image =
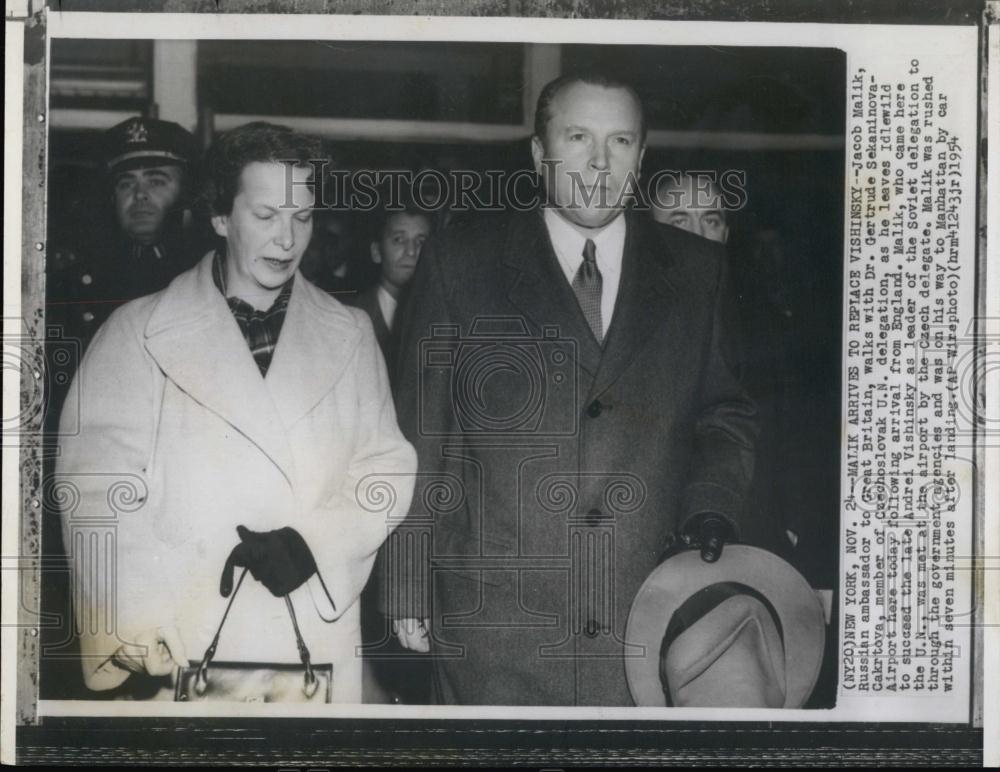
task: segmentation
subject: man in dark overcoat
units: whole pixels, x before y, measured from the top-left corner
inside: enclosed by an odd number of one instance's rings
[[[381,598],[402,643],[415,650],[432,650],[435,700],[445,704],[626,706],[632,704],[626,681],[624,658],[641,652],[625,638],[625,621],[636,591],[678,534],[715,545],[725,540],[755,540],[755,524],[744,522],[745,501],[753,466],[757,411],[739,382],[722,248],[718,245],[627,210],[625,191],[638,174],[646,140],[641,102],[631,87],[603,76],[563,76],[542,90],[531,151],[547,195],[544,206],[505,214],[444,232],[427,242],[402,316],[395,394],[401,428],[419,452],[418,482],[409,515],[383,554],[388,589]]]

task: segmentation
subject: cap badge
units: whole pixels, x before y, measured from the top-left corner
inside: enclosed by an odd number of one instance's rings
[[[140,121],[136,121],[127,127],[127,141],[129,144],[144,143],[148,141],[148,131],[144,124]]]

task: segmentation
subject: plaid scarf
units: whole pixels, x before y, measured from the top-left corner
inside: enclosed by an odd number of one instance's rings
[[[294,281],[294,276],[282,286],[279,295],[270,308],[264,311],[258,311],[241,299],[234,297],[226,297],[227,303],[247,343],[262,376],[266,375],[274,353],[285,317]],[[217,287],[225,298],[226,288],[223,252],[217,249],[213,263],[213,278]]]

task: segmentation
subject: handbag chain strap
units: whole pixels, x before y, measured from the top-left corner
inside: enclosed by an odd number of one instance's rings
[[[215,655],[223,627],[227,619],[234,601],[248,571],[247,567],[243,568],[212,641],[205,653],[199,665],[195,680],[195,691],[200,696],[204,694],[208,687],[208,668]],[[311,655],[299,629],[295,612],[290,597],[286,594],[284,598],[287,609],[291,619],[300,659],[305,669],[303,690],[307,697],[311,698],[317,690],[319,684],[311,664]]]
[[[286,594],[284,598],[292,623],[296,638],[300,659],[305,669],[304,680],[304,690],[310,698],[318,686],[318,683],[312,668],[310,653],[300,632],[294,608],[289,596]]]

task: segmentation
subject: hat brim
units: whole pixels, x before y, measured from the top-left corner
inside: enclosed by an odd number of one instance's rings
[[[178,165],[185,166],[189,163],[183,156],[167,151],[153,151],[146,150],[130,152],[122,154],[108,161],[106,165],[110,173],[126,166],[135,167],[143,164],[152,165]]]
[[[825,629],[823,609],[814,591],[794,567],[774,554],[762,549],[739,544],[726,546],[720,559],[714,563],[703,562],[697,549],[680,553],[658,566],[642,585],[633,602],[626,628],[626,642],[639,648],[640,654],[627,656],[625,662],[628,685],[635,704],[642,706],[666,706],[666,700],[660,680],[660,649],[667,626],[675,610],[689,597],[703,588],[721,582],[734,582],[744,584],[756,590],[771,602],[782,625],[785,662],[785,708],[800,708],[809,697],[817,681],[823,658],[825,639]]]

